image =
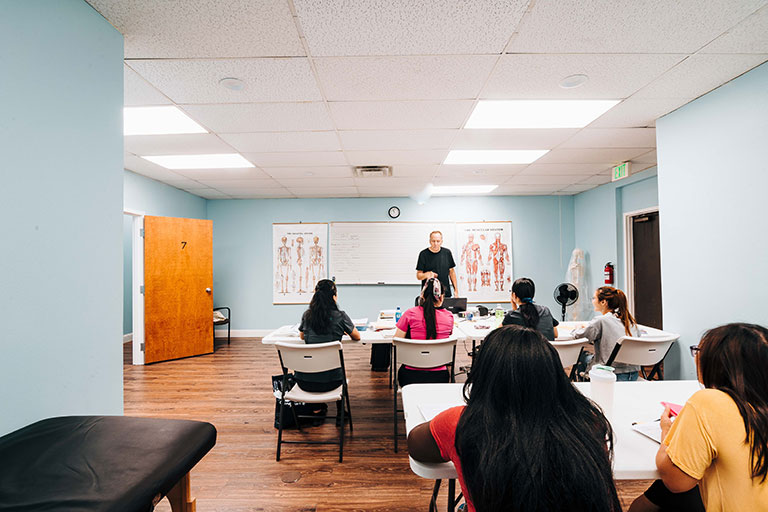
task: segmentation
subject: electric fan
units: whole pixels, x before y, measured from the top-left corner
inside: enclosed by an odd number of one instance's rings
[[[555,288],[554,293],[554,298],[562,307],[562,321],[565,321],[566,307],[572,305],[577,301],[579,296],[578,290],[572,283],[562,283]]]

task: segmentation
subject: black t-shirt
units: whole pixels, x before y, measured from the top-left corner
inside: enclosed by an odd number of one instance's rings
[[[442,285],[446,297],[452,297],[449,278],[449,270],[455,267],[455,263],[450,250],[441,247],[440,251],[434,253],[428,248],[420,251],[416,267],[416,271],[429,272],[434,272],[438,274],[438,278]],[[422,280],[422,287],[426,282],[426,280]]]
[[[536,329],[544,335],[548,340],[553,341],[555,338],[554,329],[559,323],[552,315],[549,309],[545,306],[541,306],[537,304],[533,304],[539,315],[539,321]],[[502,322],[502,325],[516,325],[525,326],[524,318],[519,309],[507,312]]]

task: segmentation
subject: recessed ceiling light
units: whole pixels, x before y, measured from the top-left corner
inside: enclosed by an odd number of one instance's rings
[[[252,163],[248,161],[240,154],[235,153],[233,154],[214,154],[180,155],[142,156],[145,159],[168,169],[212,169],[235,168],[248,168],[255,167]]]
[[[524,128],[582,128],[618,104],[620,100],[502,100],[498,101],[486,100],[480,100],[464,127],[470,129],[501,129]]]
[[[531,163],[538,159],[550,150],[451,150],[443,163],[449,165],[496,164],[526,164]]]
[[[582,74],[573,74],[562,79],[559,84],[560,87],[565,89],[576,88],[586,83],[589,79],[588,75]]]
[[[240,91],[244,89],[245,83],[239,79],[231,77],[221,78],[218,83],[222,86],[233,91]]]
[[[454,186],[433,186],[431,191],[432,195],[462,195],[485,194],[497,189],[498,185],[456,185]]]
[[[176,106],[155,106],[153,107],[124,107],[124,135],[143,135],[176,134],[207,133],[207,130],[191,119]]]

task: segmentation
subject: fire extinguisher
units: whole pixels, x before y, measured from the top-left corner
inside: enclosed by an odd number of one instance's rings
[[[614,286],[614,266],[611,262],[607,262],[604,269],[605,286]]]

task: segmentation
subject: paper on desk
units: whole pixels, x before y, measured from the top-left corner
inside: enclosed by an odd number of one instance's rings
[[[367,317],[363,318],[351,319],[353,323],[356,327],[359,326],[366,326],[368,323],[368,318]]]
[[[462,405],[462,403],[458,402],[451,402],[449,403],[440,403],[420,404],[418,407],[422,415],[426,421],[430,421],[436,416],[440,413],[455,406]]]
[[[639,422],[632,424],[632,429],[649,438],[660,444],[661,444],[661,435],[660,420],[653,420],[655,421]]]

